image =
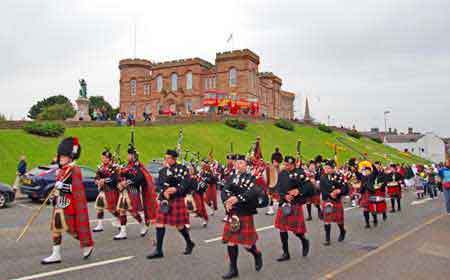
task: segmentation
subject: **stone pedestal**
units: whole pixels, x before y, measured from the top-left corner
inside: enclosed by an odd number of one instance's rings
[[[82,121],[91,121],[91,118],[89,114],[89,100],[86,98],[80,97],[76,100],[77,106],[77,112],[74,118],[72,119],[75,121],[81,121],[81,117],[82,119]]]

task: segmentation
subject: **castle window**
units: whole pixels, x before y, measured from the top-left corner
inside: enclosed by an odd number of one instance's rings
[[[173,91],[177,91],[178,88],[177,83],[178,77],[176,73],[172,73],[171,76],[171,90]]]
[[[213,77],[212,80],[212,87],[215,88],[216,88],[216,77]]]
[[[163,77],[160,75],[159,74],[156,80],[157,86],[157,91],[160,92],[162,91],[163,85]]]
[[[229,71],[229,86],[232,87],[236,86],[237,84],[237,73],[236,68],[231,68]]]
[[[130,91],[132,96],[135,96],[136,94],[137,81],[134,79],[133,78],[130,82]]]
[[[187,90],[191,90],[193,87],[192,72],[188,72],[186,75],[186,88]]]
[[[208,78],[205,78],[204,81],[204,89],[208,89]]]
[[[150,84],[146,83],[145,85],[144,83],[144,95],[150,95]]]
[[[186,105],[187,111],[192,113],[193,109],[192,111],[192,102],[191,100],[187,100],[186,103]]]

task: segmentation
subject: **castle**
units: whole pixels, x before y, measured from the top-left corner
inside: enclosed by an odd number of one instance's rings
[[[201,110],[213,111],[227,109],[227,107],[238,108],[239,113],[243,112],[247,113],[251,112],[273,118],[293,119],[294,113],[293,107],[295,94],[281,89],[282,79],[270,72],[259,72],[260,57],[249,49],[216,53],[215,65],[200,58],[192,58],[156,63],[143,59],[124,59],[119,62],[120,76],[120,112],[133,113],[138,120],[143,119],[143,113],[155,115],[168,113],[187,114]]]

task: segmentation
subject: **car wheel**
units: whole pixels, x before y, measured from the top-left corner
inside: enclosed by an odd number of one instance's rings
[[[0,193],[0,208],[4,208],[6,205],[6,197],[4,193]]]

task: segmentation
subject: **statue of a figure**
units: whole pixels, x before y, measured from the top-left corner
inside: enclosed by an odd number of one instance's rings
[[[84,79],[80,79],[82,80],[79,80],[79,83],[81,87],[79,91],[79,97],[82,98],[87,98],[87,85]]]

